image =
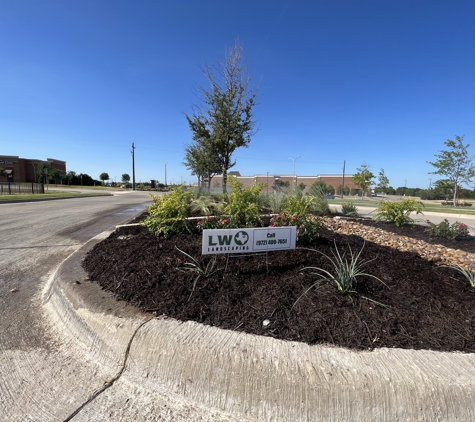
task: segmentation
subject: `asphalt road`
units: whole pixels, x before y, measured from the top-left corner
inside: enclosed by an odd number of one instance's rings
[[[120,192],[116,196],[70,199],[58,201],[28,202],[0,205],[0,421],[52,421],[63,420],[90,389],[90,381],[96,377],[100,369],[81,360],[81,356],[77,356],[64,350],[64,345],[58,344],[49,324],[42,312],[41,292],[49,276],[64,259],[90,239],[105,230],[127,221],[140,212],[150,200],[145,192]]]

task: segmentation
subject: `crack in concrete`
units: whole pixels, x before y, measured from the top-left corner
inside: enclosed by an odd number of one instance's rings
[[[103,386],[92,393],[89,398],[64,420],[64,422],[68,422],[72,420],[81,410],[95,399],[106,390],[112,386],[121,376],[125,369],[129,355],[131,345],[138,331],[147,323],[153,319],[153,317],[143,322],[136,328],[129,341],[126,348],[123,362],[122,366],[120,370],[114,377],[109,380],[105,381]]]

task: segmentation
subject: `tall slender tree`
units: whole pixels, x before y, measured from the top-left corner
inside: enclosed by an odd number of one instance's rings
[[[385,169],[381,168],[378,175],[378,182],[377,189],[384,194],[389,186],[389,180],[385,174],[384,170]]]
[[[187,148],[184,163],[197,175],[204,174],[194,165],[204,162],[213,163],[206,171],[223,175],[223,192],[226,192],[227,184],[227,173],[236,163],[232,156],[236,149],[242,147],[247,147],[256,131],[256,122],[252,120],[252,113],[258,90],[251,86],[251,79],[247,69],[247,65],[243,63],[243,49],[237,41],[235,46],[227,49],[224,61],[220,61],[217,66],[206,65],[202,70],[210,85],[210,89],[198,88],[198,95],[201,104],[192,106],[192,115],[185,115],[193,135],[192,139],[196,143]],[[203,160],[189,160],[198,154],[210,155]],[[217,160],[218,170],[213,166]],[[194,145],[198,146],[193,149]]]
[[[436,168],[437,170],[428,174],[438,174],[446,177],[453,185],[453,203],[455,207],[458,203],[458,195],[459,189],[463,184],[470,185],[472,180],[475,176],[475,166],[473,162],[474,157],[469,155],[468,150],[469,144],[464,145],[463,142],[464,136],[456,136],[455,141],[448,139],[444,143],[450,149],[446,150],[441,150],[435,156],[437,159],[433,162],[427,162]]]

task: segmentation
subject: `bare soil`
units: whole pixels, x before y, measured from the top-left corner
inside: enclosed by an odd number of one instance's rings
[[[434,264],[414,253],[404,252],[364,240],[358,236],[343,235],[322,227],[317,241],[291,251],[271,252],[267,255],[230,257],[217,254],[216,273],[206,278],[200,277],[193,292],[193,285],[197,274],[179,270],[190,259],[176,249],[178,248],[195,258],[205,267],[215,257],[201,254],[201,235],[186,235],[165,239],[156,237],[144,228],[133,228],[114,233],[93,248],[84,260],[83,265],[92,281],[99,283],[103,289],[113,292],[118,300],[123,300],[145,311],[185,321],[190,320],[221,328],[311,344],[327,344],[358,350],[366,350],[382,347],[475,353],[475,290],[464,276],[455,270]],[[334,285],[322,282],[302,296],[319,278],[314,271],[304,267],[319,267],[332,272],[331,262],[321,254],[331,256],[336,247],[348,257],[350,248],[355,253],[362,249],[361,259],[368,261],[364,267],[364,272],[378,277],[381,281],[365,276],[359,278],[354,292],[346,295],[340,294]],[[454,241],[429,236],[421,226],[407,226],[398,228],[393,225],[362,220],[368,230],[376,227],[433,244],[438,244],[469,252],[475,252],[475,238]]]

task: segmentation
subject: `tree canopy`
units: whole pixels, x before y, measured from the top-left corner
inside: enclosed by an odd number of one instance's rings
[[[60,180],[61,176],[60,170],[56,168],[52,168],[48,173],[48,179],[53,181],[56,183]]]
[[[212,153],[212,145],[204,139],[202,142],[197,142],[193,144],[189,145],[185,148],[185,158],[183,163],[191,172],[191,174],[197,176],[200,184],[201,184],[206,177],[208,180],[208,190],[211,186],[211,180],[213,176],[222,172],[222,168],[221,163],[217,154]]]
[[[217,66],[206,65],[202,70],[210,85],[210,89],[198,88],[198,95],[201,104],[192,106],[192,115],[185,115],[193,135],[192,138],[195,143],[186,148],[184,163],[195,175],[201,176],[213,174],[223,174],[223,192],[226,192],[227,180],[227,172],[236,164],[232,159],[232,155],[237,148],[248,146],[251,140],[251,136],[255,134],[255,123],[252,119],[252,112],[258,91],[250,86],[251,78],[247,70],[247,65],[243,63],[243,49],[237,42],[235,46],[227,49],[224,60],[219,62]]]
[[[101,173],[99,177],[100,179],[103,183],[103,185],[105,181],[110,179],[109,175],[107,174],[109,173],[104,172],[102,173]]]
[[[361,188],[363,194],[366,194],[372,184],[372,180],[375,176],[369,169],[368,165],[364,164],[359,168],[357,168],[357,172],[354,174],[352,179],[355,184]]]
[[[127,183],[130,182],[130,175],[126,173],[122,174],[122,181],[123,183]]]
[[[464,145],[463,142],[464,136],[455,136],[455,140],[448,139],[444,142],[448,149],[449,150],[440,150],[438,154],[435,155],[436,159],[434,162],[427,162],[436,168],[437,170],[428,174],[436,174],[444,176],[453,185],[452,189],[454,206],[457,205],[458,193],[461,190],[458,188],[464,184],[470,185],[472,178],[475,177],[475,166],[473,163],[473,156],[469,156],[468,150],[469,144]]]

